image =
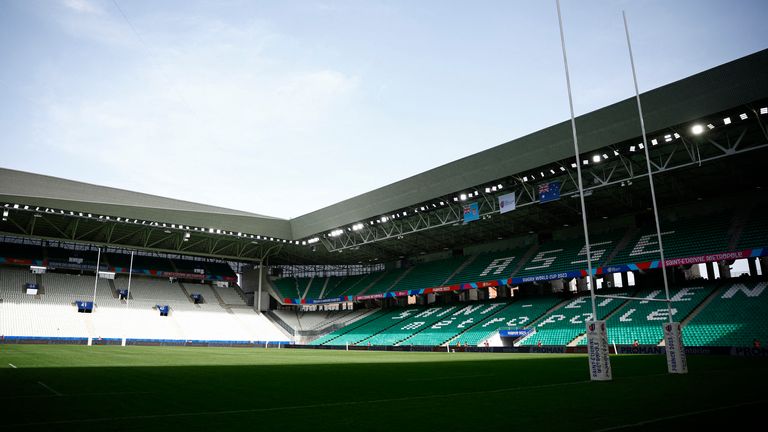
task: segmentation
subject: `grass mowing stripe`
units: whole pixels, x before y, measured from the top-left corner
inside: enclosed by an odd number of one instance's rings
[[[211,411],[201,411],[177,413],[143,415],[64,420],[26,423],[7,424],[8,427],[18,427],[87,423],[93,423],[107,421],[138,420],[162,418],[185,417],[255,413],[320,408],[325,408],[357,405],[400,402],[429,399],[449,398],[461,396],[471,396],[541,389],[590,383],[590,380],[577,381],[533,386],[513,387],[499,389],[426,395],[359,401],[351,401],[276,407],[233,410]]]
[[[768,400],[757,400],[748,402],[716,407],[708,409],[692,411],[682,413],[674,415],[656,418],[649,420],[606,428],[593,431],[594,432],[602,432],[613,431],[644,426],[660,422],[687,417],[720,411],[768,403]]]

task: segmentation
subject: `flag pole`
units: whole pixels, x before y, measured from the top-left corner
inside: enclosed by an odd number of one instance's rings
[[[579,158],[580,153],[578,143],[574,112],[570,79],[563,28],[560,5],[560,1],[556,0],[561,43],[564,65],[567,88],[574,148],[577,172],[578,186],[581,208],[583,227],[586,249],[588,273],[587,277],[588,279],[592,310],[593,316],[593,320],[599,320],[596,310],[595,289],[592,267],[591,250],[588,231],[586,209],[584,197],[581,168],[581,162]]]
[[[128,326],[129,321],[127,312],[129,311],[129,304],[132,275],[132,271],[135,251],[131,251],[131,257],[130,261],[128,279],[128,283],[125,307],[126,314],[125,321],[125,325]],[[125,329],[124,331],[123,344],[124,347],[126,345],[127,335],[127,329]]]
[[[637,104],[643,141],[644,150],[646,161],[654,215],[657,238],[660,255],[660,261],[663,277],[668,314],[668,322],[672,324],[673,320],[671,304],[664,252],[659,217],[649,153],[649,149],[644,122],[644,118],[642,108],[637,80],[636,72],[627,20],[625,11],[622,11],[623,19],[629,54]]]

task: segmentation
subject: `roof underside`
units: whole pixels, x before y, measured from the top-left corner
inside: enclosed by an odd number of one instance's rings
[[[271,263],[302,264],[368,263],[390,261],[405,256],[461,248],[467,245],[550,231],[580,224],[578,200],[566,199],[543,206],[531,206],[466,225],[452,224],[346,249],[341,253],[329,252],[321,242],[312,247],[238,235],[223,236],[200,229],[185,238],[186,229],[171,228],[170,224],[218,229],[290,240],[322,235],[328,231],[473,188],[574,157],[570,125],[565,122],[289,221],[260,215],[0,168],[0,202],[66,210],[62,213],[12,211],[8,221],[0,222],[0,232],[18,236],[135,248],[246,261],[259,259],[271,249]],[[647,130],[662,133],[677,130],[695,120],[705,120],[731,109],[755,109],[753,102],[768,100],[768,49],[641,95]],[[737,155],[724,150],[723,157],[695,143],[681,143],[687,150],[689,144],[711,162],[688,166],[658,176],[657,191],[660,205],[715,198],[764,183],[762,170],[768,151],[760,146],[768,141],[759,116],[733,129],[716,129],[709,135],[714,141],[742,143],[739,151],[753,145],[755,151]],[[580,148],[584,154],[616,145],[641,141],[637,108],[633,98],[577,118]],[[633,187],[605,187],[589,197],[588,215],[598,221],[648,211],[647,182],[635,181]],[[140,225],[78,217],[78,212],[168,223],[168,227]],[[657,146],[651,154],[661,160],[683,157],[671,147]],[[639,153],[627,156],[621,163],[642,166]]]

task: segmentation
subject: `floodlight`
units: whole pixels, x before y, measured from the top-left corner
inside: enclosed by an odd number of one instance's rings
[[[656,139],[652,139],[651,142],[652,146],[654,146],[658,144],[658,141]],[[641,144],[638,146],[641,148],[643,148],[643,145]]]
[[[729,117],[727,117],[723,119],[724,124],[727,125],[731,124],[731,118]]]
[[[550,173],[554,175],[555,173],[554,169],[550,169]]]
[[[644,145],[645,144],[641,143],[639,145],[638,143],[638,147],[641,149],[644,149]]]
[[[607,160],[608,159],[608,155],[607,154],[603,154],[602,156],[604,160]]]
[[[588,165],[589,161],[590,160],[587,159],[583,160],[583,165]]]
[[[768,107],[763,107],[761,108],[760,109],[760,114],[764,115],[767,114],[768,114]]]
[[[526,182],[528,181],[528,177],[526,176],[524,176],[522,180],[524,181],[522,182]]]
[[[8,211],[7,209],[3,211],[3,217],[8,217],[9,215],[9,209]]]
[[[671,142],[672,140],[672,139],[671,135],[667,134],[669,135],[665,135],[664,138],[665,142]]]
[[[486,187],[485,189],[485,193],[489,193],[491,192],[491,188],[490,187]]]
[[[677,133],[674,133],[673,135],[675,139],[679,139],[680,137],[681,136]]]
[[[562,172],[566,171],[565,167],[561,166],[559,167],[561,172]]]
[[[742,113],[741,115],[740,113],[740,119],[742,120],[746,120],[748,117],[746,113]]]
[[[575,163],[571,163],[571,168],[575,168],[573,169],[577,168],[577,163],[573,162]]]
[[[599,162],[600,162],[600,156],[598,155],[594,155],[592,159],[592,161],[596,163]]]
[[[633,145],[634,146],[630,146],[629,151],[631,152],[635,152],[636,147]]]
[[[711,130],[714,129],[715,126],[714,125],[710,123],[711,124],[707,124],[707,128]]]
[[[502,184],[498,184],[497,187],[500,191],[503,187],[503,186]]]
[[[699,135],[704,132],[704,128],[703,126],[699,124],[696,124],[691,127],[691,132],[695,135]]]
[[[459,197],[461,201],[465,201],[467,198],[467,194],[462,193],[461,195],[460,193],[460,197]]]

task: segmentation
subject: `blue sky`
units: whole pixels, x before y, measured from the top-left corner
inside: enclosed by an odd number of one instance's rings
[[[287,218],[295,217],[566,120],[568,110],[554,1],[273,1],[5,0],[0,3],[0,166]],[[590,1],[562,0],[576,113],[582,114],[634,95],[620,11],[627,10],[642,92],[768,47],[768,1]]]

